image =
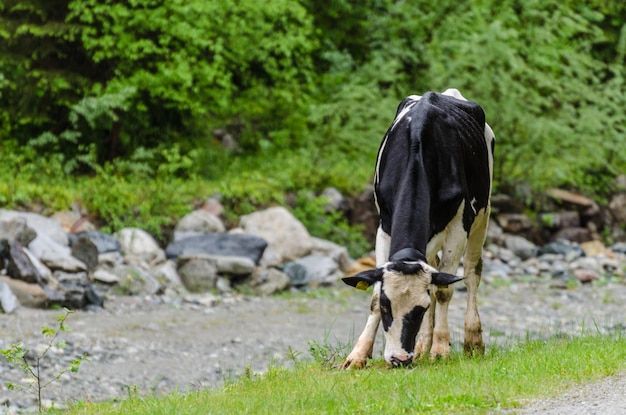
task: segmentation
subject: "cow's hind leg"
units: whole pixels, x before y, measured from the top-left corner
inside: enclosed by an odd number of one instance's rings
[[[465,330],[464,349],[467,355],[483,354],[485,349],[482,336],[482,327],[478,310],[478,288],[480,284],[482,272],[482,248],[485,240],[489,218],[490,208],[488,207],[484,210],[479,212],[472,226],[467,245],[464,260],[464,281],[467,288],[467,303],[465,321]]]
[[[371,311],[364,329],[357,341],[353,349],[344,362],[341,367],[343,369],[359,369],[365,367],[367,359],[372,357],[373,347],[376,335],[381,318],[379,306],[379,301],[380,285],[378,282],[375,286],[370,309]]]

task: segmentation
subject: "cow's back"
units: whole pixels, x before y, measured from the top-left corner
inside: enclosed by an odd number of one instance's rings
[[[398,107],[396,118],[387,133],[379,150],[375,179],[376,200],[380,213],[382,230],[391,236],[391,252],[407,247],[411,247],[425,253],[426,243],[436,234],[442,231],[458,212],[460,204],[465,201],[463,216],[463,227],[468,233],[477,212],[488,205],[491,184],[490,165],[490,152],[485,139],[485,114],[478,104],[442,94],[430,92],[421,97],[408,97]]]

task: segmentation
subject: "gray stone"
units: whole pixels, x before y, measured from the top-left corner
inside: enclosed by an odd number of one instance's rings
[[[3,257],[7,273],[10,277],[29,283],[40,283],[42,279],[36,267],[32,263],[22,247],[19,243],[2,240],[0,243],[0,255]]]
[[[245,257],[250,259],[256,264],[258,264],[267,246],[267,242],[263,239],[254,235],[231,233],[227,234],[219,233],[213,233],[194,236],[174,242],[167,246],[166,250],[167,258],[174,259],[182,255],[190,255],[203,254],[225,256],[232,256]]]
[[[611,213],[616,221],[622,223],[626,223],[626,192],[621,192],[613,195],[609,203],[609,209]]]
[[[349,203],[343,195],[339,190],[333,187],[329,187],[322,191],[321,196],[322,197],[327,199],[327,203],[325,207],[326,212],[338,211],[345,212],[349,212]]]
[[[531,229],[533,225],[531,221],[526,215],[518,213],[502,213],[497,215],[496,214],[496,219],[501,228],[506,232],[512,233],[516,233],[524,231]]]
[[[69,236],[70,244],[73,247],[77,240],[82,238],[86,238],[92,242],[97,249],[98,254],[103,254],[113,252],[121,252],[122,248],[118,240],[113,236],[109,234],[104,233],[97,231],[84,231]]]
[[[318,255],[308,255],[297,260],[294,262],[303,266],[306,271],[306,281],[309,286],[316,286],[335,283],[338,279],[340,274],[337,263],[330,257]]]
[[[28,283],[10,278],[6,276],[0,276],[0,280],[10,287],[11,290],[17,298],[19,302],[23,307],[36,308],[44,308],[47,304],[46,295],[42,287],[37,284]]]
[[[203,209],[198,209],[184,216],[177,224],[175,228],[175,232],[183,232],[188,231],[204,233],[220,233],[225,232],[225,227],[220,218],[208,211]]]
[[[10,314],[14,312],[19,306],[19,302],[17,298],[9,286],[4,281],[0,280],[0,311],[6,314]]]
[[[257,292],[263,295],[271,295],[286,290],[290,285],[290,279],[288,275],[281,271],[275,268],[259,268],[253,277],[253,286]]]
[[[120,244],[122,252],[129,262],[144,261],[149,264],[158,264],[166,259],[164,251],[159,246],[155,239],[144,230],[136,228],[125,228],[114,234]]]
[[[537,246],[531,242],[524,238],[516,235],[507,235],[504,240],[506,248],[510,250],[517,256],[524,260],[532,257],[536,254],[537,250]]]
[[[116,268],[114,272],[120,276],[120,282],[117,287],[121,294],[130,295],[147,295],[149,296],[158,294],[162,292],[163,286],[153,277],[148,273],[133,264],[130,265]]]
[[[45,234],[54,241],[63,246],[68,246],[68,238],[66,233],[61,226],[56,220],[39,215],[34,213],[14,211],[2,209],[0,209],[0,222],[5,221],[9,221],[18,218],[23,218],[29,227],[36,230],[38,236]]]
[[[98,264],[98,257],[99,253],[96,245],[87,235],[82,235],[72,241],[71,248],[71,252],[72,256],[78,259],[84,263],[90,272],[94,270]]]
[[[100,266],[95,269],[92,275],[93,280],[96,281],[107,284],[116,284],[121,281],[120,277],[114,272],[106,266]]]
[[[316,254],[331,257],[336,263],[341,271],[347,272],[352,262],[346,248],[331,241],[326,240],[314,237],[311,237],[312,246],[311,249],[311,254]]]
[[[10,241],[15,241],[25,247],[37,236],[35,230],[28,226],[25,219],[18,216],[17,218],[7,221],[0,222],[0,239],[6,239]]]
[[[288,261],[292,261],[296,259],[309,254],[312,248],[312,244],[309,233],[302,223],[298,220],[286,209],[282,207],[273,207],[268,209],[243,216],[240,220],[240,224],[245,232],[262,238],[267,241],[268,247],[261,262],[262,265],[267,266],[277,265]]]
[[[178,270],[181,280],[186,288],[191,292],[205,292],[210,291],[216,288],[217,270],[214,259],[205,257],[187,257],[179,263]]]
[[[297,287],[301,287],[306,286],[309,282],[309,276],[307,270],[305,266],[299,263],[295,262],[290,262],[283,265],[282,271],[288,276],[292,286]]]
[[[554,254],[561,255],[570,261],[585,254],[582,249],[577,243],[571,242],[567,240],[557,240],[557,241],[546,244],[538,250],[537,255],[542,256],[550,254]]]
[[[184,287],[180,277],[177,271],[175,262],[171,260],[168,260],[158,265],[150,270],[150,272],[157,281],[161,284],[167,287],[176,289],[177,290],[184,289]]]

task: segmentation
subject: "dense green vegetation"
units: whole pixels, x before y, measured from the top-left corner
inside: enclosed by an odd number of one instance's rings
[[[509,349],[492,348],[484,358],[467,359],[460,350],[448,361],[418,361],[413,368],[389,370],[380,360],[362,371],[339,371],[321,367],[318,362],[297,364],[295,369],[274,368],[262,376],[246,373],[241,379],[215,391],[205,390],[187,394],[173,394],[164,398],[150,397],[129,393],[130,398],[119,403],[96,404],[82,403],[62,413],[79,415],[100,414],[169,414],[173,413],[198,414],[357,414],[361,413],[484,414],[522,406],[524,400],[551,396],[561,392],[565,388],[619,373],[624,369],[626,353],[625,339],[618,336],[586,336],[574,339],[553,339],[546,342],[533,341],[519,344]]]
[[[183,0],[128,0],[111,3],[99,0],[0,0],[0,204],[11,207],[67,208],[75,200],[111,230],[126,225],[141,225],[155,232],[208,195],[220,193],[232,216],[272,203],[285,204],[284,195],[334,186],[349,194],[359,193],[370,181],[377,148],[398,104],[405,95],[455,87],[483,106],[497,137],[495,183],[501,190],[522,181],[536,190],[555,185],[576,188],[599,199],[611,191],[612,178],[626,170],[626,147],[622,145],[626,126],[626,3],[603,0],[442,0],[438,2],[381,0],[319,2],[312,0],[225,1]],[[235,149],[223,149],[222,140],[232,138],[237,144]],[[335,218],[321,230],[346,224]]]

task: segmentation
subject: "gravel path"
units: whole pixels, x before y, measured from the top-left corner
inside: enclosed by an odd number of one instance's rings
[[[63,335],[69,346],[65,349],[53,349],[44,369],[51,373],[64,367],[78,354],[87,353],[90,361],[83,363],[78,373],[64,376],[44,390],[44,397],[60,405],[72,400],[105,400],[125,397],[135,389],[141,394],[165,394],[174,390],[186,391],[217,386],[241,373],[248,366],[255,371],[265,371],[270,364],[290,364],[294,356],[309,356],[309,343],[351,346],[364,324],[369,304],[369,294],[342,287],[317,291],[317,295],[262,298],[230,297],[213,304],[210,297],[198,297],[187,301],[165,297],[146,298],[132,297],[112,297],[101,312],[83,311],[72,314],[66,323],[72,331]],[[509,344],[519,339],[548,337],[559,334],[580,334],[586,331],[626,331],[626,285],[615,283],[582,286],[569,290],[548,288],[548,282],[517,282],[498,285],[494,282],[481,285],[480,310],[487,344]],[[565,391],[562,398],[530,403],[528,408],[514,412],[521,414],[626,414],[621,397],[626,395],[626,376],[617,376],[571,391]],[[19,340],[35,350],[42,349],[41,325],[55,327],[55,319],[61,311],[22,309],[11,315],[0,315],[0,350]],[[9,391],[3,386],[6,381],[20,382],[24,376],[4,359],[0,359],[0,415],[33,410],[34,398],[30,393]],[[455,293],[450,309],[450,321],[453,342],[462,342],[465,293],[460,290]],[[380,334],[375,353],[381,353]]]

